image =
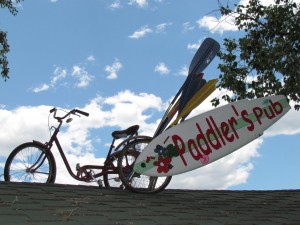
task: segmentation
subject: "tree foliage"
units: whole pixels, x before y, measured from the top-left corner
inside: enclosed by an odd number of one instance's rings
[[[245,32],[244,36],[238,39],[230,38],[224,39],[224,48],[217,54],[222,61],[218,67],[221,72],[218,87],[224,89],[231,91],[231,93],[226,92],[221,97],[228,102],[233,102],[237,100],[246,98],[251,99],[265,96],[281,94],[285,95],[289,100],[293,100],[296,104],[295,109],[299,110],[300,94],[300,73],[299,69],[300,57],[300,17],[299,6],[291,0],[274,0],[273,4],[268,6],[264,5],[258,0],[249,0],[248,5],[235,5],[236,9],[231,9],[227,6],[220,6],[220,11],[223,16],[235,16],[235,24],[238,29]],[[212,101],[215,106],[219,104],[219,98],[216,98]]]
[[[7,39],[7,33],[3,31],[0,28],[0,67],[1,75],[4,79],[5,81],[8,77],[9,79],[9,71],[7,58],[7,54],[9,51],[10,50],[9,45]],[[15,3],[16,4],[22,1],[23,0],[0,0],[0,7],[3,8],[7,8],[10,12],[12,15],[16,15],[18,12],[17,8],[15,7]]]

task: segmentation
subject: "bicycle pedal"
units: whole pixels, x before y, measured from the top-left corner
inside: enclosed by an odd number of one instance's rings
[[[113,181],[117,182],[121,182],[121,179],[118,177],[117,177],[113,179],[115,180]]]
[[[103,183],[101,179],[96,181],[98,185],[100,188],[103,187]]]

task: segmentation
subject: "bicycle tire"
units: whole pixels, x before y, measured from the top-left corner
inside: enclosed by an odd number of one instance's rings
[[[105,187],[112,187],[119,188],[123,188],[123,185],[118,173],[109,174],[105,173],[103,176],[103,180]],[[117,170],[118,163],[118,158],[119,152],[117,152],[111,155],[109,160],[113,165],[116,169]]]
[[[20,145],[13,150],[7,159],[5,164],[4,173],[4,177],[5,181],[20,182],[48,183],[54,183],[56,176],[56,165],[55,160],[53,154],[49,151],[46,152],[45,146],[41,144],[34,142],[29,142]],[[34,168],[35,165],[38,168]]]
[[[163,191],[167,187],[171,180],[173,176],[157,177],[153,177],[145,175],[139,174],[133,171],[133,167],[136,159],[140,153],[147,145],[153,138],[149,138],[147,139],[141,139],[135,140],[124,147],[124,149],[120,152],[118,162],[119,176],[122,181],[124,186],[128,189],[136,193],[157,193]],[[134,157],[128,158],[129,155]]]

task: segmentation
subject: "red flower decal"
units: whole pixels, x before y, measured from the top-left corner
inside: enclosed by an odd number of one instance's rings
[[[167,157],[159,156],[157,161],[154,162],[153,165],[158,167],[157,169],[158,173],[167,173],[172,167],[172,165],[170,164],[172,160],[170,157]]]

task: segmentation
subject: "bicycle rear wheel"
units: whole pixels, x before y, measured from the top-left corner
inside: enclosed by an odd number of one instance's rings
[[[30,143],[25,143],[17,147],[12,151],[7,160],[5,166],[4,171],[4,175],[5,181],[20,182],[26,182],[49,183],[54,183],[56,176],[56,167],[55,160],[51,152],[47,152],[44,146],[34,142],[28,142]]]
[[[172,177],[171,176],[159,177],[153,177],[136,173],[133,169],[134,164],[141,151],[145,148],[152,139],[153,138],[147,139],[139,139],[134,141],[130,143],[126,146],[124,148],[120,153],[118,161],[119,176],[123,183],[125,187],[134,192],[139,193],[157,193],[165,189],[170,182]]]

